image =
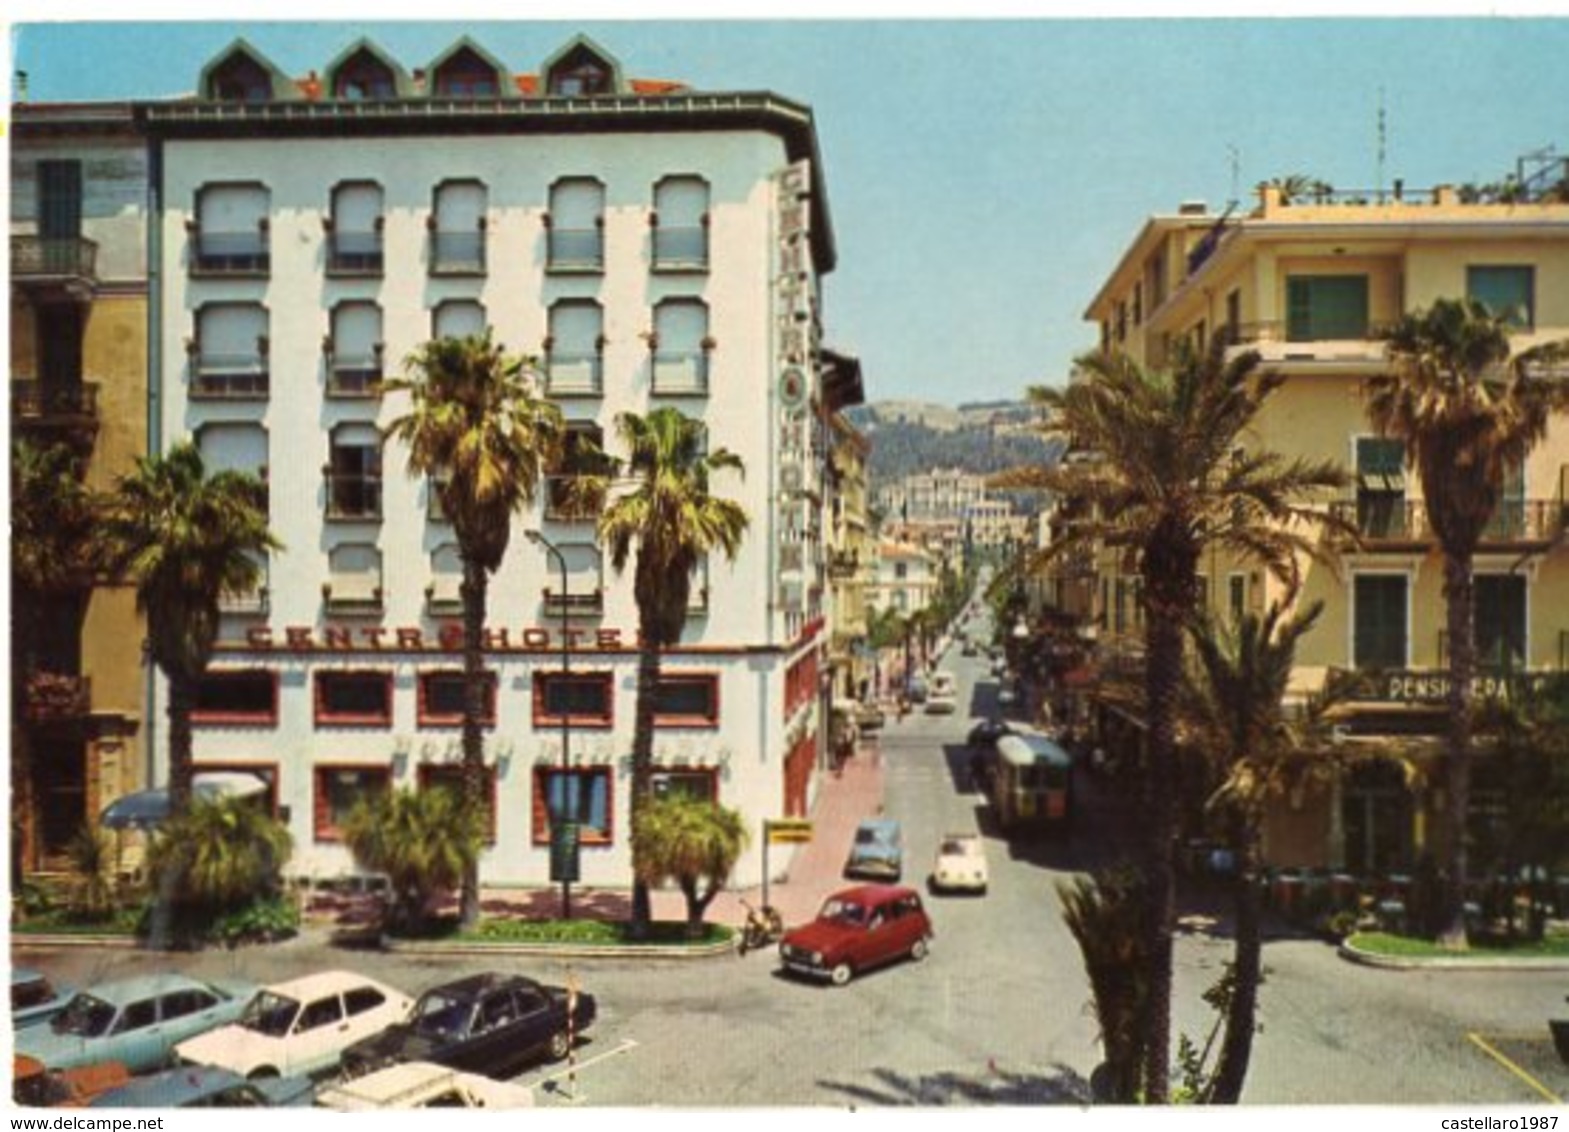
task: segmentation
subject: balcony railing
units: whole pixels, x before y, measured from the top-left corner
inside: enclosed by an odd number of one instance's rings
[[[552,351],[546,356],[546,393],[553,396],[598,396],[602,394],[603,384],[603,361],[599,352],[572,353]]]
[[[544,604],[546,611],[559,615],[564,614],[568,616],[596,616],[603,612],[604,601],[602,589],[561,591],[547,587],[544,591]]]
[[[480,275],[486,272],[486,233],[483,229],[475,231],[445,231],[437,229],[430,232],[430,273],[440,275]]]
[[[324,473],[327,496],[327,518],[345,520],[379,520],[382,516],[382,477],[377,474],[355,473],[336,473],[329,470]]]
[[[34,380],[14,380],[11,384],[11,410],[13,419],[25,422],[48,423],[96,422],[98,417],[98,395],[99,387],[97,383],[47,383]]]
[[[1388,502],[1364,496],[1360,499],[1338,501],[1331,504],[1331,515],[1353,525],[1369,549],[1430,544],[1435,539],[1425,503],[1397,498]],[[1505,500],[1483,532],[1480,540],[1482,547],[1547,545],[1559,536],[1565,526],[1565,508],[1558,500]]]
[[[27,720],[35,722],[63,721],[82,717],[90,713],[92,701],[90,676],[44,672],[36,672],[29,675],[24,686],[24,713]]]
[[[603,509],[604,491],[590,491],[581,484],[581,476],[547,476],[546,485],[545,519],[558,522],[591,522],[596,520]]]
[[[853,578],[860,570],[860,557],[855,551],[832,551],[829,558],[828,569],[831,577],[837,579],[844,579]]]
[[[249,276],[267,275],[270,271],[270,254],[267,230],[232,232],[207,232],[198,229],[192,233],[191,254],[191,272],[200,275]]]
[[[708,230],[706,226],[684,227],[654,227],[653,232],[653,266],[655,270],[678,271],[707,270],[709,263],[709,251]]]
[[[55,283],[75,282],[90,287],[97,283],[96,266],[97,243],[82,237],[49,238],[33,235],[11,236],[10,249],[11,276],[18,284]]]
[[[384,612],[384,591],[380,585],[366,586],[361,578],[325,583],[322,588],[324,603],[328,613],[351,616],[376,616]]]
[[[547,270],[563,272],[601,272],[604,266],[604,243],[602,230],[596,227],[587,229],[565,229],[551,228],[547,235]]]
[[[656,351],[652,357],[652,392],[657,395],[686,396],[706,396],[709,392],[709,356],[707,351]]]
[[[328,237],[326,272],[333,276],[380,276],[384,270],[383,236],[379,230],[367,231],[334,231]]]
[[[380,351],[367,354],[344,355],[328,353],[327,358],[327,393],[329,397],[344,398],[374,398],[380,396],[383,369]]]
[[[264,616],[270,612],[270,590],[265,584],[259,584],[246,591],[227,592],[219,596],[219,611],[226,614]]]
[[[1229,347],[1249,347],[1259,350],[1268,360],[1333,361],[1357,360],[1372,361],[1384,359],[1386,351],[1382,336],[1390,325],[1382,322],[1370,322],[1358,332],[1330,337],[1308,337],[1294,336],[1288,323],[1280,319],[1242,323],[1223,324],[1216,328],[1216,334]]]
[[[431,617],[449,617],[461,615],[463,607],[461,595],[455,590],[442,591],[432,584],[427,586],[425,593],[427,612]]]
[[[268,398],[270,386],[267,355],[259,353],[247,354],[197,354],[193,360],[191,398],[205,400],[262,400]]]

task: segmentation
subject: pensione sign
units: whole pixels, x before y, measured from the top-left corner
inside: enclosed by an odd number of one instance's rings
[[[463,628],[457,623],[443,625],[433,634],[416,627],[346,626],[329,624],[321,627],[287,626],[278,631],[269,626],[256,626],[246,630],[245,645],[255,651],[315,652],[351,651],[456,652],[463,648]],[[535,627],[512,630],[505,627],[484,630],[482,645],[485,652],[559,652],[564,646],[573,651],[620,650],[633,647],[637,643],[615,628],[575,629],[550,629]]]

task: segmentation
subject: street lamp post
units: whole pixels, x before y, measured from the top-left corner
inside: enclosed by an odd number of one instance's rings
[[[562,853],[563,858],[570,851],[571,860],[562,860],[561,873],[563,919],[571,920],[571,874],[575,858],[575,815],[568,819],[569,778],[563,774],[560,811],[551,814],[551,847],[553,863],[557,858],[558,838],[571,848]],[[563,697],[569,695],[567,683],[570,672],[569,629],[567,593],[567,563],[564,555],[555,544],[538,531],[528,530],[525,535],[533,542],[540,546],[559,563],[561,585],[559,600],[561,627],[561,656]],[[570,705],[563,702],[561,712],[562,765],[563,772],[570,771]]]

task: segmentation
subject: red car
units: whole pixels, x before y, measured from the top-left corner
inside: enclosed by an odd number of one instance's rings
[[[843,986],[861,971],[906,957],[916,960],[925,958],[934,930],[917,892],[909,887],[886,885],[864,885],[844,890],[827,898],[815,921],[787,932],[780,944],[781,965],[788,971],[826,979],[834,985]]]

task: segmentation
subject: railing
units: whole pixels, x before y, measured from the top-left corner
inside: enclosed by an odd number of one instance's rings
[[[374,353],[361,355],[350,355],[328,354],[327,391],[328,396],[347,398],[373,398],[380,395],[383,368],[380,353]]]
[[[603,270],[604,258],[603,232],[598,228],[580,229],[562,229],[552,228],[548,231],[547,248],[547,269],[554,271],[582,271],[597,272]]]
[[[267,231],[209,232],[198,230],[192,233],[191,254],[191,269],[193,274],[214,275],[266,275],[270,270],[270,255]]]
[[[1382,337],[1392,325],[1385,321],[1370,321],[1356,334],[1335,337],[1305,338],[1291,336],[1289,322],[1283,320],[1262,320],[1242,323],[1224,323],[1217,327],[1215,333],[1229,346],[1285,345],[1291,347],[1293,352],[1309,353],[1314,345],[1334,343],[1340,346],[1355,343],[1366,356],[1383,356],[1385,349]]]
[[[92,281],[96,279],[96,256],[98,248],[95,241],[81,237],[49,238],[31,235],[11,236],[10,247],[10,265],[13,278],[22,281],[38,278],[75,278]]]
[[[653,267],[657,270],[706,270],[709,262],[708,229],[704,226],[685,227],[656,227],[653,231]]]
[[[590,522],[596,520],[603,509],[604,501],[604,491],[589,491],[580,486],[581,477],[568,475],[547,477],[546,482],[545,519],[558,522]]]
[[[1397,498],[1385,501],[1365,496],[1359,499],[1332,502],[1330,509],[1332,517],[1353,525],[1364,541],[1372,546],[1382,543],[1405,545],[1430,543],[1434,536],[1425,503]],[[1481,534],[1481,546],[1543,544],[1552,542],[1565,528],[1565,510],[1558,500],[1505,500]]]
[[[860,562],[859,555],[853,551],[834,551],[830,554],[828,567],[830,576],[838,579],[853,578],[860,569]]]
[[[430,273],[435,274],[483,274],[486,270],[486,234],[484,230],[458,232],[435,230],[430,233]]]
[[[382,515],[382,477],[378,474],[356,473],[335,473],[330,470],[324,473],[327,495],[327,519],[380,519]]]
[[[453,616],[461,614],[463,606],[461,595],[455,592],[443,594],[437,592],[436,587],[432,584],[426,588],[425,596],[428,615],[434,616]]]
[[[246,591],[227,592],[220,595],[219,608],[221,613],[244,615],[267,615],[270,611],[270,596],[268,587],[264,584],[259,584]]]
[[[575,591],[561,592],[547,587],[544,591],[544,604],[547,611],[570,616],[599,615],[603,610],[603,591],[597,588],[589,592]]]
[[[1477,671],[1492,673],[1516,673],[1524,671],[1527,666],[1523,638],[1512,640],[1505,637],[1499,637],[1493,650],[1484,651],[1473,642],[1475,649],[1474,661]],[[1449,663],[1449,634],[1447,630],[1438,630],[1437,667],[1442,670],[1447,670]]]
[[[383,235],[380,231],[335,231],[329,235],[326,270],[329,275],[344,276],[380,276],[384,269]]]
[[[652,357],[652,392],[657,395],[681,395],[706,396],[709,392],[709,354],[705,351],[656,351]]]
[[[357,582],[323,584],[323,598],[328,612],[343,615],[380,615],[384,610],[384,591],[380,585],[368,588]]]
[[[199,354],[193,360],[192,386],[190,395],[192,399],[229,400],[255,400],[268,398],[270,384],[267,356],[259,353],[251,354]]]
[[[91,678],[87,676],[36,671],[28,676],[24,689],[24,716],[34,722],[66,720],[80,717],[90,713],[92,700],[91,691]]]
[[[565,395],[598,396],[602,393],[603,379],[602,375],[603,367],[602,357],[598,352],[568,353],[553,351],[546,355],[546,394],[556,396]]]
[[[22,421],[77,420],[96,420],[98,415],[98,395],[99,387],[97,383],[70,383],[62,384],[46,383],[33,380],[13,380],[11,384],[11,410],[13,418]]]

